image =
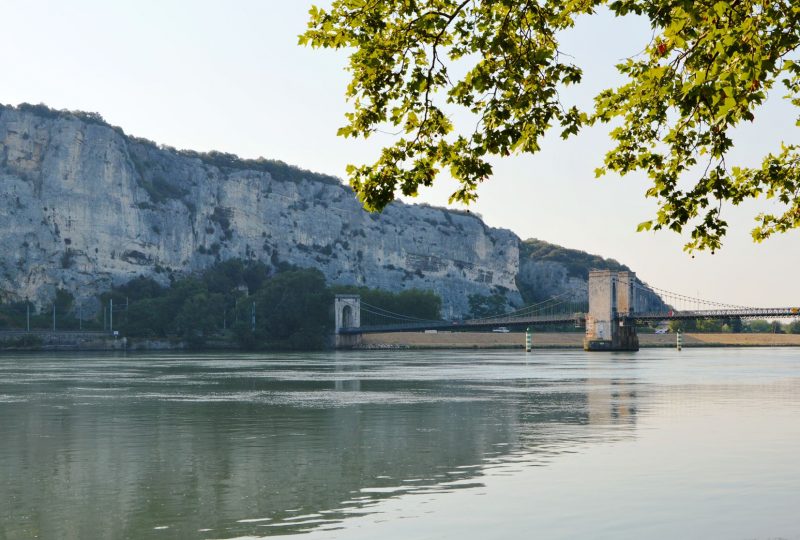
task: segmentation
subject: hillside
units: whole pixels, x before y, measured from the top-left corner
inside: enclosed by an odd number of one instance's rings
[[[217,262],[234,258],[261,261],[274,268],[284,264],[321,269],[330,285],[365,286],[393,291],[412,289],[432,290],[442,298],[442,315],[447,318],[467,315],[469,295],[501,296],[509,308],[571,291],[575,300],[586,299],[586,277],[590,268],[628,269],[618,262],[536,240],[521,241],[512,231],[489,227],[473,213],[395,202],[379,215],[364,212],[351,190],[334,177],[263,158],[252,160],[217,152],[203,153],[176,149],[131,136],[92,113],[53,110],[45,106],[23,104],[16,107],[0,105],[0,225],[5,233],[0,239],[0,301],[30,300],[42,307],[50,304],[59,288],[70,292],[89,311],[96,307],[98,294],[139,276],[149,276],[164,284],[183,274],[198,272]]]
[[[515,284],[518,265],[518,238],[510,231],[488,227],[475,215],[419,205],[393,204],[380,215],[364,212],[350,188],[333,178],[269,160],[243,160],[228,154],[181,151],[129,136],[95,114],[54,110],[41,106],[22,105],[18,107],[0,106],[0,225],[5,233],[0,240],[0,293],[5,301],[29,298],[42,307],[50,302],[60,287],[71,292],[90,310],[99,292],[143,274],[166,284],[175,275],[199,271],[218,261],[234,258],[262,261],[274,267],[282,263],[319,268],[332,285],[366,285],[393,291],[413,288],[433,290],[442,297],[445,317],[465,314],[468,294],[502,294],[511,305],[522,302]]]

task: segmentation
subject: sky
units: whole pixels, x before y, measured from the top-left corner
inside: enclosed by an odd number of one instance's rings
[[[226,151],[247,158],[266,157],[344,178],[347,164],[369,163],[392,137],[378,134],[365,141],[336,137],[349,106],[345,99],[347,52],[298,47],[297,36],[304,31],[311,0],[194,0],[190,2],[174,0],[71,0],[0,0],[3,23],[0,35],[0,104],[43,103],[54,108],[97,112],[126,133],[182,149]],[[648,185],[643,175],[593,177],[610,145],[606,126],[597,126],[563,142],[554,134],[546,139],[540,153],[494,160],[494,176],[479,187],[479,201],[469,206],[491,226],[510,229],[522,238],[534,238],[616,259],[630,266],[643,281],[670,291],[733,304],[752,306],[800,305],[800,229],[781,235],[756,245],[750,238],[754,215],[770,207],[763,201],[722,210],[731,227],[722,250],[715,254],[699,253],[693,257],[681,250],[688,238],[669,232],[636,232],[636,224],[653,217],[656,203],[643,197]],[[601,14],[583,19],[561,39],[561,46],[584,70],[584,83],[565,94],[565,99],[589,109],[594,94],[621,81],[613,65],[642,50],[652,34],[644,21]],[[796,113],[776,92],[758,114],[755,123],[737,131],[730,163],[755,166],[766,153],[777,150],[781,141],[797,142]],[[411,201],[445,206],[455,185],[445,177]]]

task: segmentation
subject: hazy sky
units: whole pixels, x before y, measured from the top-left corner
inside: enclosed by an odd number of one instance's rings
[[[368,162],[391,137],[379,135],[365,142],[338,138],[335,134],[348,107],[344,99],[346,54],[298,47],[296,36],[304,30],[311,0],[178,1],[174,0],[74,0],[70,1],[2,0],[0,104],[44,103],[52,107],[96,111],[128,133],[180,148],[227,151],[249,158],[264,156],[344,178],[346,164]],[[655,204],[642,197],[648,185],[642,176],[593,178],[609,145],[605,127],[593,128],[566,142],[550,136],[537,156],[516,156],[495,162],[495,176],[479,188],[480,201],[470,207],[492,226],[511,229],[523,238],[532,237],[617,259],[633,268],[643,280],[665,289],[732,303],[763,306],[799,304],[800,231],[793,231],[756,246],[749,238],[753,218],[767,203],[723,210],[731,226],[724,249],[715,255],[698,254],[694,259],[681,251],[686,239],[673,233],[635,233],[636,224],[652,217]],[[585,68],[585,84],[566,97],[588,109],[596,92],[619,81],[612,65],[641,50],[651,34],[641,21],[601,15],[583,20],[563,39],[561,48]],[[797,143],[796,114],[777,91],[755,123],[737,132],[737,148],[730,163],[754,164],[767,152],[776,150],[781,140]],[[453,186],[445,181],[421,194],[417,201],[445,205]]]

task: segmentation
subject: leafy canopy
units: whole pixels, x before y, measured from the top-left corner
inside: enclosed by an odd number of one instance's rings
[[[640,224],[639,229],[692,230],[686,249],[718,249],[728,226],[720,214],[723,201],[735,204],[761,195],[777,200],[779,212],[758,214],[752,236],[758,241],[800,225],[800,155],[797,144],[784,144],[754,168],[728,166],[725,158],[732,146],[731,129],[752,119],[771,91],[783,85],[787,99],[800,108],[800,3],[794,0],[334,0],[330,9],[311,8],[308,30],[300,36],[300,44],[351,51],[349,68],[353,76],[346,93],[353,106],[339,135],[364,138],[388,126],[400,136],[373,164],[347,167],[351,184],[367,209],[380,210],[393,200],[397,191],[413,197],[421,186],[429,186],[443,168],[460,184],[450,201],[473,202],[478,184],[493,173],[488,157],[539,151],[542,136],[553,126],[565,138],[578,132],[582,125],[614,122],[610,136],[615,144],[596,173],[645,171],[652,183],[645,195],[657,199],[659,209],[653,220]],[[648,17],[654,36],[640,54],[616,66],[628,81],[622,86],[599,93],[593,112],[563,103],[558,91],[581,80],[582,70],[558,50],[559,33],[573,26],[578,16],[591,14],[605,5],[617,16],[636,15]],[[465,108],[477,118],[474,130],[458,131],[448,117],[452,108]],[[679,179],[692,174],[693,186],[679,187]]]

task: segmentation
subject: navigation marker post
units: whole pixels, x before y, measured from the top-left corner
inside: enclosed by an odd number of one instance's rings
[[[532,348],[532,332],[531,327],[527,327],[526,331],[525,348],[526,352],[531,352]]]
[[[676,342],[677,350],[680,351],[682,350],[682,337],[681,332],[679,329],[676,334]]]

